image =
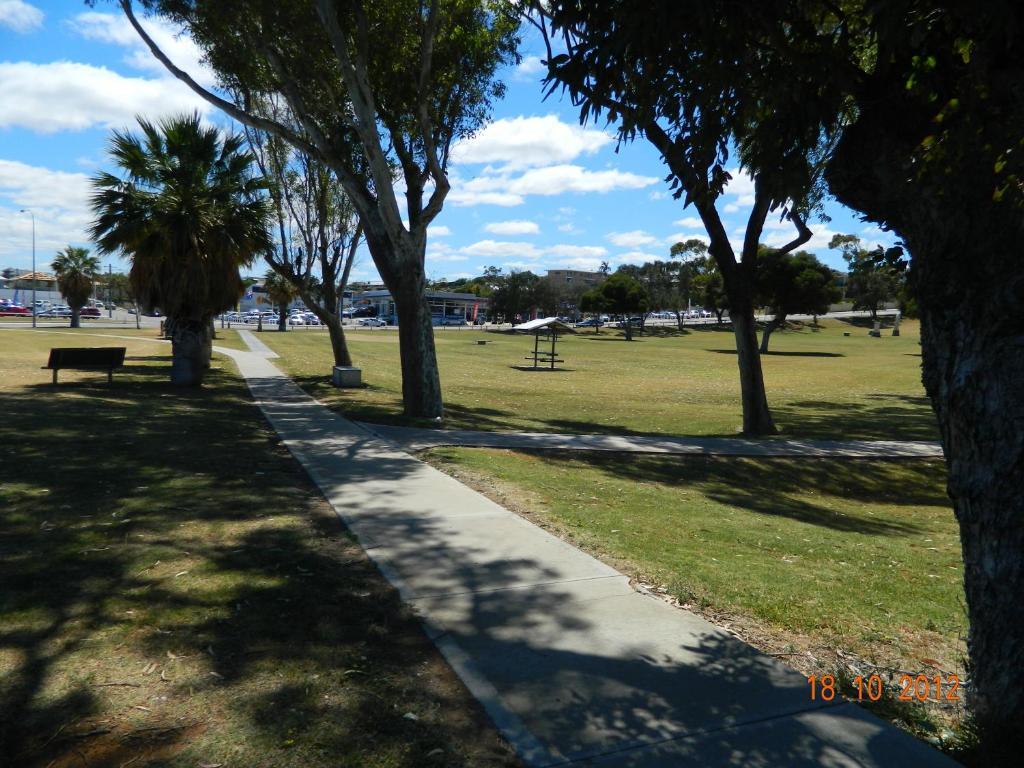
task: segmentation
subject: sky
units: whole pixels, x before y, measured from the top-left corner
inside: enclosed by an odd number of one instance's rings
[[[451,187],[444,209],[428,230],[426,273],[434,280],[476,276],[492,264],[506,270],[588,269],[667,258],[671,244],[689,238],[706,239],[696,213],[669,195],[665,168],[656,151],[644,140],[618,147],[613,129],[602,124],[580,126],[576,108],[556,95],[543,99],[540,41],[525,36],[521,63],[499,73],[508,86],[505,98],[494,106],[491,120],[471,138],[454,146],[449,171]],[[0,267],[30,268],[32,220],[22,209],[35,213],[37,269],[46,270],[55,253],[68,244],[88,247],[90,178],[100,170],[114,170],[105,153],[112,129],[132,129],[137,114],[152,119],[197,109],[209,122],[230,128],[228,120],[162,69],[111,2],[88,7],[82,0],[0,0]],[[843,268],[841,256],[827,247],[834,233],[858,234],[866,244],[891,244],[893,239],[832,200],[825,206],[830,222],[810,222],[813,237],[805,247],[834,268]],[[168,56],[206,86],[214,84],[193,41],[161,22],[145,22]],[[752,199],[752,183],[739,169],[718,204],[729,232],[739,241]],[[780,245],[794,238],[793,225],[771,216],[762,239],[769,245]],[[361,253],[353,273],[353,280],[378,279],[370,257]],[[128,266],[115,256],[103,258],[116,272]]]

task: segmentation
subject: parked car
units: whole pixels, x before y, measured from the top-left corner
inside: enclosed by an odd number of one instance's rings
[[[303,315],[297,314],[293,314],[288,317],[288,324],[294,326],[302,326],[307,324],[306,320]]]
[[[82,318],[96,318],[103,317],[100,308],[95,306],[84,307],[80,310],[79,315]]]
[[[589,319],[576,323],[576,327],[602,327],[605,323],[600,320],[596,318],[589,318]]]
[[[0,305],[0,316],[11,316],[15,317],[20,316],[29,316],[32,314],[30,309],[21,305],[11,304]]]
[[[384,327],[388,325],[386,321],[380,318],[372,317],[368,317],[359,319],[359,325],[367,327]]]

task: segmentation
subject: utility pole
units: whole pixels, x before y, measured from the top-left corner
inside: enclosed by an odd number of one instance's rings
[[[26,209],[21,209],[20,213],[27,213],[31,216],[32,222],[32,274],[33,278],[32,289],[32,327],[37,328],[37,320],[36,287],[38,282],[36,272],[36,262],[35,255],[36,251],[35,240],[35,217],[33,211]]]
[[[112,292],[112,266],[108,261],[108,279],[107,283],[108,293],[107,299],[108,311],[108,318],[112,319],[113,315]]]

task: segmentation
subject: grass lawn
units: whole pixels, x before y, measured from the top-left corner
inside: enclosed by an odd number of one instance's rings
[[[734,435],[742,425],[734,338],[730,330],[693,330],[681,335],[673,329],[667,328],[626,343],[618,331],[583,332],[565,337],[559,348],[566,370],[552,372],[517,370],[532,342],[532,337],[470,330],[439,330],[435,335],[446,409],[446,427],[457,428],[669,435]],[[772,352],[762,358],[769,401],[784,436],[879,439],[937,439],[935,419],[921,386],[918,323],[903,322],[900,337],[869,338],[865,327],[831,319],[817,329],[808,326],[772,335]],[[365,389],[341,391],[330,386],[331,352],[326,332],[314,330],[263,333],[262,340],[282,356],[279,363],[315,397],[355,418],[384,423],[403,423],[397,331],[358,329],[347,334],[356,364],[362,366]]]
[[[845,652],[887,669],[936,674],[933,667],[965,677],[962,660],[966,620],[963,607],[962,566],[957,526],[944,490],[945,468],[941,461],[908,460],[758,459],[508,451],[448,448],[427,453],[432,463],[610,563],[771,652],[778,652],[805,673],[834,671]]]
[[[0,382],[0,664],[0,763],[23,766],[136,765],[187,766],[509,766],[517,764],[463,687],[303,473],[263,421],[229,361],[217,358],[203,389],[180,391],[168,386],[169,346],[152,341],[155,331],[83,331],[0,331],[3,373]],[[107,342],[91,333],[140,337],[115,341],[127,347],[127,367],[107,386],[104,373],[62,372],[59,387],[49,385],[50,372],[39,370],[50,346],[98,346]]]

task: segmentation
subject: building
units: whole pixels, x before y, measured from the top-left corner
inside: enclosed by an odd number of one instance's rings
[[[11,277],[5,280],[5,286],[12,289],[31,290],[34,286],[37,291],[49,291],[54,292],[58,291],[57,279],[55,275],[48,273],[38,271],[33,273],[29,271],[15,270],[15,274]]]
[[[581,285],[588,288],[601,284],[606,279],[606,275],[600,272],[593,272],[580,270],[564,269],[548,270],[546,276],[548,280],[558,285],[562,285],[577,286]]]
[[[470,293],[459,293],[435,291],[426,291],[426,297],[430,305],[432,317],[435,325],[453,324],[461,324],[467,321],[473,322],[486,313],[489,300]],[[375,312],[375,316],[382,318],[395,325],[398,321],[393,301],[389,291],[385,289],[365,291],[352,296],[352,309],[357,312],[361,309],[370,308]]]

